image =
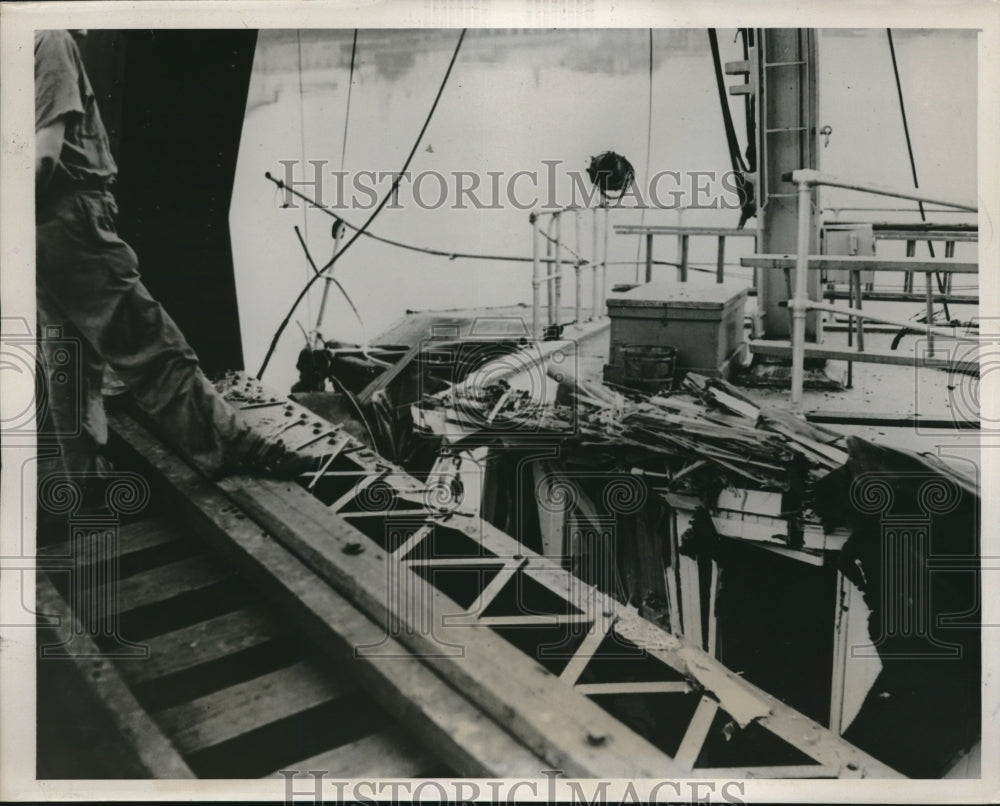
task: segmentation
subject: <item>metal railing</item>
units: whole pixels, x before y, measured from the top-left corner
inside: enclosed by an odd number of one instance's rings
[[[842,222],[835,219],[823,221],[822,228],[826,231],[842,231],[848,227],[867,227],[871,229],[871,236],[876,244],[883,241],[905,241],[906,257],[915,257],[918,243],[927,243],[931,258],[935,258],[934,243],[943,243],[944,258],[954,258],[956,243],[970,243],[978,241],[978,226],[969,224],[922,223],[918,225],[899,223],[862,221]],[[900,301],[909,301],[907,295],[914,295],[914,272],[904,272],[903,289],[896,298]],[[952,293],[952,274],[945,274],[940,294],[947,295]],[[937,210],[933,212],[951,212],[969,215],[963,210],[942,211]],[[880,208],[850,208],[875,211]],[[834,207],[834,215],[839,211]],[[875,290],[869,285],[869,291]],[[853,287],[850,294],[853,299]],[[824,278],[830,283],[830,278]]]
[[[532,245],[532,335],[539,340],[547,327],[564,324],[561,320],[564,267],[567,263],[574,268],[573,301],[574,323],[583,323],[583,272],[588,269],[591,273],[591,303],[588,321],[595,320],[602,314],[606,299],[608,256],[608,206],[602,205],[595,207],[572,206],[550,211],[532,212],[530,219],[533,228]],[[581,218],[588,212],[593,213],[590,259],[583,258],[583,240],[581,236]],[[564,242],[562,223],[567,214],[573,218],[574,240],[572,249]],[[543,318],[543,289],[545,293],[545,322]],[[602,254],[598,257],[599,240],[603,243]],[[545,241],[545,255],[541,254],[541,241]],[[542,225],[544,218],[548,220],[544,230]],[[564,252],[568,252],[572,258],[564,258]]]
[[[723,283],[725,278],[726,238],[749,237],[757,238],[757,230],[700,226],[666,225],[633,225],[625,224],[615,226],[615,234],[645,236],[645,282],[651,282],[654,262],[654,236],[676,236],[678,240],[678,253],[676,265],[680,282],[686,282],[691,264],[689,258],[690,238],[695,237],[715,237],[717,241],[716,262],[716,283]]]
[[[894,324],[898,322],[867,313],[858,308],[836,306],[810,300],[807,295],[807,273],[809,269],[809,248],[812,219],[812,189],[821,186],[836,187],[860,192],[921,202],[969,212],[978,212],[978,206],[973,203],[941,199],[912,191],[846,181],[809,169],[799,169],[783,176],[784,180],[793,182],[797,187],[798,207],[797,249],[793,295],[788,304],[792,315],[791,349],[792,354],[791,405],[793,410],[801,410],[804,378],[806,316],[809,310],[843,314],[858,320],[867,319]],[[954,339],[954,333],[933,326],[928,321],[924,329],[930,339],[936,334]],[[907,328],[918,329],[911,323],[904,323]],[[927,274],[929,284],[931,274]]]

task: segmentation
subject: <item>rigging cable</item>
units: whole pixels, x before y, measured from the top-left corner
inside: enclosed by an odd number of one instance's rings
[[[909,129],[897,60],[891,28],[886,28],[894,74],[902,121],[913,181],[915,189],[919,188],[917,172]],[[940,293],[944,294],[946,290],[942,274],[936,271],[935,276]],[[918,207],[921,219],[924,223],[927,220],[923,203],[918,200]],[[946,318],[951,319],[947,301],[943,299],[942,303]],[[933,243],[929,239],[927,243],[931,259],[935,258]]]
[[[726,88],[716,29],[708,29],[715,77],[732,169],[735,176],[737,191],[740,203],[741,215],[737,228],[742,229],[748,219],[756,214],[756,191],[753,183],[748,177],[748,173],[756,169],[752,166],[748,167],[741,152],[736,134]]]
[[[458,252],[436,249],[409,244],[381,236],[366,230],[362,234],[366,237],[382,243],[403,249],[446,258],[453,260],[457,258],[531,263],[535,258],[509,255],[495,255],[478,253]],[[316,204],[315,200],[305,194],[285,185],[283,181],[267,173],[265,177],[274,183],[278,191],[283,190],[307,202]],[[317,207],[322,211],[351,230],[360,231],[362,228],[350,223],[325,207]],[[580,257],[576,252],[564,243],[561,248],[574,257],[582,265],[588,265],[589,261]],[[554,244],[557,239],[540,229],[539,234]]]
[[[747,92],[744,96],[745,102],[745,110],[747,142],[746,159],[747,170],[751,173],[757,171],[756,116],[756,94]],[[750,51],[755,45],[754,28],[743,28],[742,32],[743,54],[744,61],[750,64]]]
[[[407,171],[412,160],[429,125],[446,86],[459,53],[467,30],[463,28],[460,34],[443,79],[421,129],[400,171],[396,174],[391,188],[359,230],[352,237],[324,266],[307,281],[284,318],[276,330],[256,377],[261,378],[276,348],[278,342],[298,306],[316,281],[323,276],[360,237],[393,196],[403,176]],[[269,172],[266,176],[270,178]]]
[[[301,29],[296,29],[297,55],[299,112],[300,124],[300,156],[301,164],[305,165],[305,136],[304,97]],[[304,206],[302,220],[306,240],[308,240],[308,208]],[[307,298],[307,319],[312,320],[311,303]]]
[[[340,171],[343,176],[346,160],[346,153],[353,82],[356,60],[358,29],[354,29],[351,54],[348,85],[340,163]],[[318,338],[323,339],[318,329],[322,321],[325,311],[330,282],[335,284],[354,312],[361,327],[363,344],[367,344],[367,336],[363,319],[341,283],[334,278],[331,271],[330,276],[326,278],[327,284],[324,288],[316,321],[316,328],[314,332]],[[340,243],[339,238],[340,233],[336,227],[344,223],[335,218],[333,233],[336,250]],[[303,248],[315,272],[316,268],[313,262],[306,245],[302,243]],[[313,207],[319,206],[313,201]]]
[[[653,29],[649,28],[649,64],[648,87],[647,130],[646,155],[644,185],[648,188],[650,170],[652,123],[653,97]],[[639,264],[641,254],[642,238],[639,238],[637,243],[636,264],[636,280],[638,283],[640,268]],[[640,218],[640,228],[645,224],[646,206],[643,202]]]
[[[349,120],[355,63],[358,29],[356,28],[353,35],[348,87],[342,143],[342,147],[340,163],[340,169],[343,173],[345,162]]]
[[[747,169],[742,157],[732,118],[731,110],[729,106],[718,43],[717,33],[715,29],[708,29],[708,33],[713,60],[713,64],[725,130],[732,168],[737,172],[745,172]]]

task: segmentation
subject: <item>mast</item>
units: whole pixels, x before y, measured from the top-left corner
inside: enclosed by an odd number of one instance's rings
[[[759,163],[757,178],[758,227],[760,232],[758,251],[770,254],[794,254],[796,250],[797,224],[796,188],[781,179],[782,174],[801,168],[820,169],[817,142],[818,91],[817,85],[818,71],[817,35],[815,29],[757,29],[756,45],[750,55],[750,76],[756,76],[757,128]],[[789,299],[794,283],[793,269],[788,278],[781,271],[761,271],[758,280],[758,308],[763,317],[763,338],[787,340],[790,336],[790,316],[787,308],[779,304]],[[817,255],[819,246],[818,196],[814,189],[810,252]],[[821,326],[816,313],[810,313],[807,319],[807,340],[821,341]],[[819,301],[821,290],[819,273],[813,272],[808,279],[808,296]]]

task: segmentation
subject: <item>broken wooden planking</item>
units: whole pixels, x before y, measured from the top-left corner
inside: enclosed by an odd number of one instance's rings
[[[730,692],[735,701],[731,703],[720,697],[720,706],[730,714],[734,708],[747,716],[766,706],[770,712],[757,720],[760,725],[821,764],[831,766],[837,770],[837,778],[846,771],[852,777],[905,778],[901,774],[751,683],[716,660],[690,646],[684,646],[683,651],[698,659],[698,665],[714,669],[705,678],[722,687],[723,694]],[[688,675],[689,670],[680,650],[671,649],[661,638],[662,630],[640,618],[621,617],[615,622],[614,631],[681,673]],[[720,682],[727,678],[732,688]]]

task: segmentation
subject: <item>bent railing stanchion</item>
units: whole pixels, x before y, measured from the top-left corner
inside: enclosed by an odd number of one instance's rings
[[[807,274],[809,266],[809,249],[811,229],[812,188],[826,186],[938,205],[968,212],[978,212],[978,206],[973,203],[942,199],[913,191],[903,190],[865,183],[850,182],[809,169],[800,169],[783,175],[783,180],[793,182],[797,188],[798,218],[796,268],[793,294],[789,302],[792,313],[792,347],[791,406],[794,411],[801,411],[804,377],[806,315],[809,310],[843,313],[858,319],[880,319],[857,309],[827,305],[809,300],[807,293]],[[951,336],[948,332],[933,327],[931,323],[932,303],[931,274],[927,273],[928,320],[925,330],[930,340],[935,334]]]

